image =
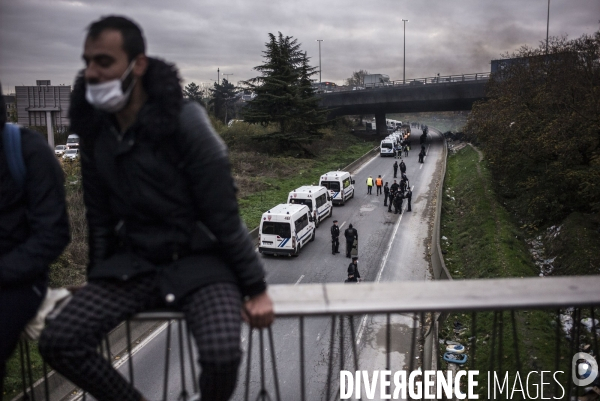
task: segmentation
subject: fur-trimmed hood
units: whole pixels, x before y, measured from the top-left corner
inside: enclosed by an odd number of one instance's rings
[[[142,79],[143,86],[148,96],[148,100],[138,115],[138,121],[141,126],[141,133],[152,141],[158,141],[167,136],[172,135],[177,127],[178,119],[183,103],[183,96],[177,69],[174,65],[158,59],[148,57],[149,62],[147,70]],[[71,131],[79,135],[84,139],[90,139],[96,136],[109,114],[95,109],[89,104],[85,97],[86,87],[83,71],[81,70],[76,79],[70,102],[69,115],[71,126]]]

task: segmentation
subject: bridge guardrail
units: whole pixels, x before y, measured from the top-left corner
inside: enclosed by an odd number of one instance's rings
[[[283,365],[277,359],[277,347],[296,347],[300,350],[298,361],[286,360],[286,366],[298,375],[296,379],[285,382],[287,392],[299,390],[293,394],[296,399],[306,400],[306,369],[312,363],[324,362],[327,369],[326,386],[329,399],[339,393],[339,370],[359,371],[362,364],[373,361],[362,361],[356,347],[366,338],[360,335],[359,322],[363,314],[386,322],[382,342],[385,343],[385,358],[370,368],[382,370],[405,369],[412,373],[420,367],[425,370],[425,350],[420,345],[432,323],[436,324],[435,316],[441,313],[462,312],[471,317],[464,327],[447,334],[452,341],[462,341],[467,348],[468,366],[473,369],[486,340],[492,343],[489,363],[490,371],[522,372],[524,362],[531,358],[530,349],[523,349],[517,334],[533,311],[546,310],[547,318],[555,323],[545,340],[555,342],[555,371],[559,371],[586,343],[588,351],[598,355],[598,340],[600,330],[597,319],[600,302],[600,276],[577,277],[540,277],[497,279],[418,281],[382,283],[367,282],[356,285],[331,283],[325,284],[271,285],[268,291],[274,302],[277,319],[275,325],[289,318],[298,319],[299,328],[297,336],[281,338],[273,336],[276,328],[250,331],[238,386],[245,389],[246,399],[256,399],[256,395],[275,395],[271,399],[281,400],[277,369]],[[182,333],[182,325],[177,325],[178,335],[171,335],[173,321],[181,321],[184,315],[180,312],[158,311],[141,313],[134,317],[135,321],[167,321],[165,350],[175,346],[173,342],[179,336],[179,349],[166,353],[164,374],[164,400],[176,398],[167,398],[169,378],[178,378],[171,383],[182,383],[176,392],[180,400],[192,400],[198,393],[195,363],[189,334]],[[305,334],[305,323],[308,319],[330,317],[330,342],[325,345],[327,358],[308,362],[305,351],[311,340]],[[568,399],[582,390],[571,383],[571,372],[564,370],[558,382]],[[52,395],[44,391],[43,378],[31,397],[31,385],[25,391],[28,398],[21,396],[12,401],[26,399],[49,400]],[[440,356],[446,351],[446,344],[440,344],[436,338],[437,370],[452,369]],[[130,378],[135,378],[133,359],[137,351],[129,349],[128,354],[118,356],[128,364]],[[408,320],[408,335],[393,329],[391,322],[398,319]],[[480,314],[494,313],[494,327],[478,325]],[[180,356],[179,367],[169,370],[167,366],[171,354]],[[392,360],[392,355],[399,352],[407,353],[405,361]],[[515,358],[507,359],[502,349],[515,351]],[[260,360],[260,369],[252,370],[250,360]],[[403,351],[398,349],[399,336],[406,338]],[[565,334],[571,336],[570,345],[565,343]],[[560,322],[573,321],[568,329]],[[258,335],[260,345],[254,344],[252,339]]]
[[[337,86],[330,91],[318,93],[320,95],[328,95],[333,93],[342,92],[367,90],[376,89],[388,89],[402,87],[419,87],[425,85],[437,85],[462,82],[477,82],[489,80],[491,73],[485,72],[486,73],[462,74],[458,75],[440,76],[402,80],[391,81],[386,83],[374,84],[370,84],[358,87],[354,86]]]

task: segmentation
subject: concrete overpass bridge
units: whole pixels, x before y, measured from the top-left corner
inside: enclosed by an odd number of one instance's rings
[[[377,133],[386,133],[386,114],[393,113],[437,111],[453,111],[470,110],[474,102],[485,98],[485,89],[491,73],[479,73],[459,75],[414,79],[403,81],[395,81],[374,87],[356,90],[351,87],[339,87],[333,92],[320,94],[322,106],[331,110],[330,117],[335,117],[345,115],[359,115],[374,114],[376,119]]]

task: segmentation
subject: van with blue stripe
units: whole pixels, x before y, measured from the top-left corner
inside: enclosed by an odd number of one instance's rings
[[[331,196],[326,188],[321,186],[302,186],[290,192],[288,196],[288,203],[293,204],[303,204],[308,206],[312,214],[316,228],[318,228],[321,221],[328,217],[332,217],[333,205]]]
[[[315,228],[314,219],[308,206],[301,204],[279,204],[262,215],[259,231],[259,252],[265,254],[277,255],[298,256],[302,247],[303,247],[310,241],[314,241],[315,237]]]
[[[328,189],[334,204],[344,205],[346,201],[354,197],[354,186],[355,182],[352,178],[349,172],[339,171],[331,171],[321,176],[319,185]]]

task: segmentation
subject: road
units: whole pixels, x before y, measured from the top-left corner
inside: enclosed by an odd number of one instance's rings
[[[375,179],[380,173],[384,182],[393,183],[393,158],[374,157],[352,173],[355,180],[355,197],[343,206],[335,206],[332,219],[326,219],[316,231],[316,241],[308,243],[297,258],[287,257],[261,256],[265,266],[267,283],[274,284],[339,283],[344,281],[350,259],[345,258],[343,232],[350,223],[359,231],[359,271],[364,281],[418,281],[431,279],[429,262],[427,256],[430,239],[430,223],[433,217],[432,201],[435,194],[436,177],[441,171],[443,139],[431,130],[424,164],[418,164],[419,138],[422,131],[412,128],[412,149],[405,161],[413,194],[412,211],[399,215],[388,213],[382,196],[367,195],[366,180],[370,174]],[[330,397],[326,395],[329,358],[334,359],[333,378],[339,377],[341,358],[345,361],[344,369],[354,370],[348,319],[344,327],[344,352],[340,354],[339,320],[334,331],[335,338],[333,352],[330,351],[332,318],[319,318],[304,319],[305,380],[307,400],[326,400],[339,391],[336,382],[331,384]],[[272,325],[281,398],[287,400],[300,399],[300,362],[299,319],[279,319]],[[153,339],[137,349],[134,359],[135,384],[149,400],[162,399],[167,330],[157,330]],[[359,368],[365,370],[384,369],[386,361],[385,348],[386,316],[355,316],[353,320],[359,357]],[[391,320],[391,370],[409,369],[409,352],[414,324],[412,316],[392,315]],[[168,400],[176,400],[181,386],[180,364],[177,337],[178,323],[171,323],[172,342],[169,369]],[[255,399],[260,389],[258,337],[255,333],[252,359],[250,399]],[[272,398],[276,400],[267,335],[265,338],[265,384]],[[332,255],[329,228],[335,218],[341,227],[340,254]],[[241,365],[238,383],[233,399],[243,401],[247,362],[245,358]],[[188,356],[186,347],[186,385],[189,392],[192,386]],[[244,356],[248,354],[248,334],[246,328],[241,339]],[[128,377],[128,364],[121,362],[120,371]]]

